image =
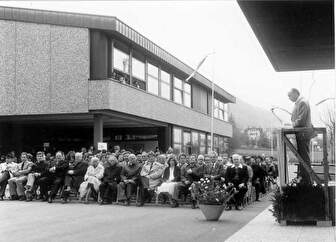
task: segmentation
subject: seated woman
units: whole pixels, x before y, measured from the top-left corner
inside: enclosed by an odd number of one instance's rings
[[[179,167],[177,165],[177,161],[175,156],[171,155],[168,160],[168,167],[164,170],[163,177],[163,183],[159,186],[157,190],[158,194],[163,193],[168,193],[169,195],[169,199],[172,205],[172,207],[178,207],[179,205],[177,201],[178,197],[178,190],[181,180],[181,171]]]
[[[87,169],[86,173],[84,177],[84,182],[80,184],[79,192],[80,200],[83,200],[84,196],[88,198],[91,193],[96,200],[98,197],[98,193],[100,184],[104,174],[104,168],[100,163],[99,165],[99,160],[96,156],[91,159],[91,163]],[[88,200],[84,201],[87,202],[87,201]]]
[[[102,199],[99,204],[104,204],[111,203],[116,200],[117,194],[117,186],[121,179],[120,176],[122,168],[122,167],[118,165],[118,161],[116,157],[112,155],[110,155],[104,167],[104,175],[102,181],[102,182],[99,187],[100,194]]]

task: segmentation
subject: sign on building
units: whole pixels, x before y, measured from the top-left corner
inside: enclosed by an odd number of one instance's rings
[[[107,143],[105,142],[98,142],[98,150],[102,151],[103,150],[107,150]]]

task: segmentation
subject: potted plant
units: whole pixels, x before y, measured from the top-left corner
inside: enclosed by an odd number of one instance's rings
[[[198,182],[196,184],[197,188],[197,192],[196,194],[199,202],[199,206],[206,219],[210,221],[217,221],[221,215],[227,203],[231,198],[234,194],[235,190],[232,186],[226,186],[225,182],[219,181],[215,181],[208,178],[203,178]]]
[[[309,185],[301,184],[294,178],[290,183],[283,187],[281,192],[279,186],[274,193],[272,201],[273,203],[273,208],[271,211],[276,219],[276,221],[280,223],[283,220],[295,221],[316,220],[323,220],[325,215],[324,212],[324,198],[323,187],[320,185]]]

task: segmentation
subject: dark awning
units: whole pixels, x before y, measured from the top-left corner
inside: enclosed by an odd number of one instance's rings
[[[273,66],[276,71],[296,71],[326,69],[334,69],[334,27],[333,0],[324,0],[314,1],[310,0],[300,1],[270,1],[238,0],[239,5]]]

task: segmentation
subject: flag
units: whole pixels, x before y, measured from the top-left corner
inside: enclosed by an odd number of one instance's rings
[[[213,53],[210,53],[206,55],[200,62],[197,66],[196,68],[192,73],[185,81],[188,82],[196,73],[204,62],[209,55]]]

